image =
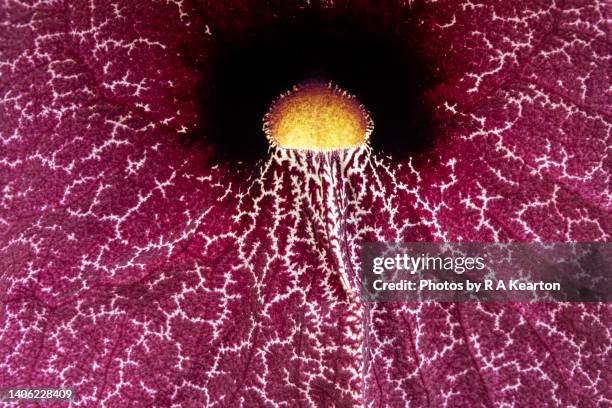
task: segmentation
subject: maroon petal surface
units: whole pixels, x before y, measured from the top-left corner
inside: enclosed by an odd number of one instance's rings
[[[245,406],[470,406],[559,406],[604,407],[612,404],[611,309],[607,303],[509,304],[446,303],[363,304],[354,296],[359,279],[359,244],[369,241],[552,241],[609,241],[612,228],[611,176],[610,9],[604,2],[410,2],[379,5],[367,1],[318,3],[322,13],[418,14],[410,22],[419,26],[421,53],[434,64],[439,80],[423,94],[422,103],[432,107],[437,133],[427,151],[397,159],[367,145],[339,152],[299,152],[273,148],[257,163],[215,159],[215,144],[185,142],[207,119],[198,92],[207,86],[207,73],[195,67],[208,59],[218,34],[256,27],[252,21],[280,19],[314,5],[288,3],[160,1],[151,2],[5,1],[0,6],[0,296],[0,387],[70,388],[76,391],[75,406]]]

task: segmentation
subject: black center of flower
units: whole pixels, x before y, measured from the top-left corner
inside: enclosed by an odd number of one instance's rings
[[[340,10],[311,7],[303,10],[285,10],[274,16],[250,16],[217,30],[213,29],[212,37],[207,41],[203,59],[197,63],[202,75],[199,87],[201,127],[192,137],[201,138],[212,145],[221,158],[235,160],[255,160],[265,157],[268,145],[261,128],[261,119],[274,99],[297,83],[308,81],[333,82],[343,89],[349,89],[361,103],[368,107],[376,127],[369,141],[376,150],[395,156],[419,154],[427,150],[436,134],[430,108],[422,96],[436,81],[432,62],[426,59],[420,49],[422,36],[415,12],[404,8],[396,13],[387,10],[384,15],[374,10],[356,8]]]

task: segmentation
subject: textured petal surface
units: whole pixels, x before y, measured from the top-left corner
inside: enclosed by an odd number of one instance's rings
[[[400,161],[385,157],[369,147],[317,154],[270,150],[268,158],[252,168],[210,161],[210,147],[185,144],[183,136],[199,122],[195,84],[201,75],[181,57],[186,51],[215,41],[216,29],[229,30],[243,20],[275,18],[273,9],[236,2],[193,3],[186,0],[150,2],[5,1],[0,4],[0,259],[2,308],[0,336],[0,387],[40,386],[76,389],[78,406],[420,406],[610,406],[612,309],[606,304],[358,304],[349,289],[358,283],[359,243],[366,241],[609,241],[612,228],[611,178],[610,11],[603,2],[419,2],[422,29],[430,34],[422,49],[436,58],[445,80],[426,94],[442,132],[425,156]],[[381,11],[380,6],[364,2],[324,4],[330,12],[351,9]]]

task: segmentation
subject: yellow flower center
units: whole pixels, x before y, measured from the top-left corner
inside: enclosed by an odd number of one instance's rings
[[[345,149],[361,144],[366,141],[373,129],[373,123],[366,109],[352,96],[331,84],[317,83],[307,83],[296,87],[291,91],[282,95],[273,103],[264,119],[264,129],[270,142],[275,146],[290,149],[324,150]]]

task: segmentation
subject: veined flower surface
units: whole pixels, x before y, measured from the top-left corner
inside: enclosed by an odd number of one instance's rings
[[[358,286],[359,244],[368,241],[609,241],[612,228],[610,193],[610,130],[608,13],[604,1],[587,1],[582,4],[515,2],[322,2],[308,6],[284,1],[256,7],[245,1],[93,2],[7,2],[0,12],[0,189],[0,291],[2,302],[0,341],[0,388],[33,386],[75,389],[75,406],[544,406],[604,406],[610,402],[610,306],[602,303],[582,304],[359,304],[352,291]],[[401,42],[415,41],[400,31],[407,26],[419,28],[418,48],[430,56],[440,79],[420,94],[419,104],[430,106],[439,132],[424,151],[404,157],[390,157],[366,143],[328,151],[271,147],[262,161],[212,160],[217,147],[207,142],[185,143],[185,138],[211,119],[215,101],[198,104],[211,72],[197,69],[199,61],[209,61],[215,44],[236,31],[254,33],[260,22],[281,19],[294,23],[293,17],[309,6],[326,16],[356,15],[394,31]],[[379,110],[359,95],[380,131],[386,130]],[[265,137],[256,130],[245,135],[222,134],[229,141]],[[258,126],[270,99],[254,115]],[[261,61],[242,67],[245,76]],[[241,98],[230,100],[238,112]]]

